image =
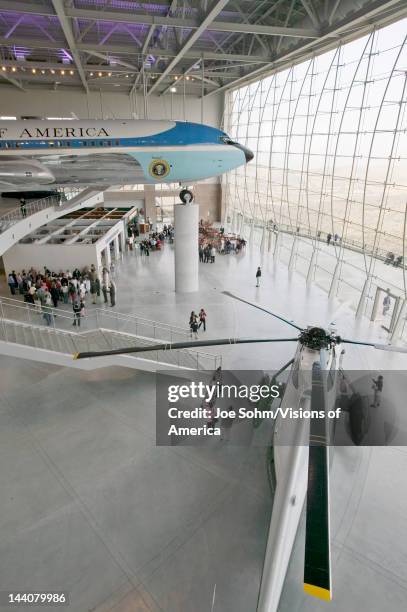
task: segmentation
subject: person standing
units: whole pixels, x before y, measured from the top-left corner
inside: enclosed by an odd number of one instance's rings
[[[199,324],[198,329],[200,329],[203,324],[203,331],[206,331],[206,319],[207,315],[204,309],[205,308],[201,308],[199,312]]]
[[[116,288],[115,284],[111,279],[110,283],[109,292],[110,290],[110,295],[111,307],[114,307],[116,303]]]
[[[385,296],[383,300],[383,309],[382,314],[385,316],[389,310],[391,305],[391,301],[389,289],[388,288]]]
[[[212,246],[210,250],[210,254],[211,258],[210,262],[213,263],[215,263],[216,250],[214,246]]]
[[[43,316],[46,321],[48,327],[49,325],[50,327],[52,320],[52,300],[51,295],[47,289],[44,292],[44,298],[43,296],[42,306]]]
[[[109,273],[106,267],[104,267],[102,273],[102,290],[104,299],[104,303],[108,302],[107,294],[109,287],[110,284]]]
[[[57,308],[58,306],[58,302],[60,295],[59,289],[57,287],[55,281],[53,281],[51,286],[50,293],[52,301],[54,308]]]
[[[202,246],[203,245],[199,246],[199,262],[203,262],[204,260],[204,251]]]
[[[259,265],[256,272],[256,287],[260,287],[260,279],[262,275],[261,269]]]
[[[17,285],[15,272],[14,271],[8,275],[8,284],[11,294],[11,295],[15,295],[16,291],[16,287]]]
[[[332,234],[330,233],[328,233],[327,236],[327,245],[331,245],[330,244],[332,238]]]
[[[197,315],[195,314],[192,320],[191,327],[191,336],[195,339],[197,340],[198,338],[198,328],[199,328]]]
[[[77,300],[75,300],[73,304],[73,309],[74,317],[73,326],[80,326],[81,310],[82,312],[83,303],[82,303]]]
[[[197,317],[196,318],[196,313],[193,311],[192,310],[190,316],[189,321],[189,325],[191,334],[191,338],[192,338],[192,334],[193,332],[192,328],[194,321]]]
[[[21,213],[23,218],[25,218],[27,214],[26,207],[26,201],[24,197],[23,196],[20,200],[20,207]]]

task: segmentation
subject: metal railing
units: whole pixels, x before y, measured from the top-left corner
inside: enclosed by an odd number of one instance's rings
[[[59,206],[60,204],[60,196],[53,195],[52,196],[29,202],[23,206],[20,206],[11,210],[0,217],[0,233],[2,233],[21,220],[47,208]]]
[[[21,220],[47,208],[54,207],[58,207],[62,205],[78,195],[83,190],[72,190],[61,191],[57,194],[29,202],[22,206],[21,205],[0,216],[0,234],[7,230],[13,225]]]
[[[383,249],[376,247],[373,249],[367,245],[362,244],[357,240],[346,238],[340,238],[335,241],[333,234],[330,245],[334,245],[337,248],[343,248],[351,250],[355,252],[371,256],[379,260],[386,261],[387,259],[387,254],[390,249]],[[304,238],[327,244],[327,240],[328,232],[322,230],[318,232],[312,231],[308,228],[300,227],[298,231],[288,224],[279,223],[274,230],[273,224],[266,226],[266,230],[275,233],[281,232],[294,237]],[[255,223],[254,227],[262,230],[265,225],[261,223]],[[394,267],[403,269],[407,264],[401,263],[399,265]]]
[[[134,315],[127,315],[96,308],[87,315],[80,317],[80,327],[74,332],[71,327],[79,322],[73,313],[65,309],[27,303],[11,298],[0,297],[0,337],[7,342],[20,343],[65,353],[105,350],[133,346],[151,346],[151,350],[136,356],[140,358],[187,368],[214,370],[221,365],[221,357],[205,352],[188,349],[168,349],[164,351],[154,350],[154,345],[162,341],[171,343],[188,339],[190,334],[185,329],[157,322]]]

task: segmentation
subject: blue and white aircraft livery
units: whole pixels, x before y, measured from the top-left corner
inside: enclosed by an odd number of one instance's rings
[[[101,186],[105,184],[152,184],[162,182],[173,182],[188,183],[222,174],[246,163],[253,158],[252,151],[233,141],[221,130],[201,124],[161,120],[21,120],[0,121],[0,189],[10,191],[31,190],[68,185]]]

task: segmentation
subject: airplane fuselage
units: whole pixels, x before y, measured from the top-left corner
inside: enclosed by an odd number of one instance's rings
[[[29,120],[25,121],[0,121],[0,189],[8,191],[74,185],[82,186],[122,184],[152,184],[164,182],[177,182],[186,184],[222,174],[246,163],[254,156],[249,150],[230,140],[225,132],[203,124],[153,120],[112,120],[108,121],[74,120]]]

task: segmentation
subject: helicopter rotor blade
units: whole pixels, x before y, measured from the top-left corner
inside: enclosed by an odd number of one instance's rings
[[[385,344],[370,342],[360,341],[354,340],[342,339],[342,342],[355,345],[368,346],[372,347],[378,350],[382,350],[392,352],[407,353],[407,347],[396,346],[389,344]]]
[[[249,305],[262,311],[272,316],[298,330],[303,332],[303,328],[300,327],[293,322],[267,309],[260,305],[240,297],[228,291],[222,291],[223,294]]]
[[[326,419],[310,418],[310,427],[308,473],[308,479],[306,509],[306,526],[304,572],[304,591],[308,594],[323,600],[331,601],[332,597],[331,582],[329,500],[329,449],[327,437]],[[320,364],[315,361],[312,370],[311,410],[325,411],[325,395]]]
[[[125,354],[139,353],[155,351],[162,351],[178,349],[184,349],[215,346],[239,344],[286,342],[297,342],[299,338],[249,338],[245,339],[233,338],[225,338],[221,339],[183,342],[156,344],[126,347],[102,351],[96,351],[75,353],[73,356],[74,359],[80,359]]]

